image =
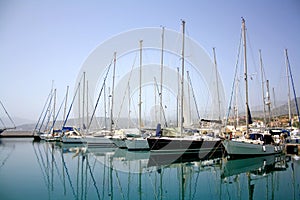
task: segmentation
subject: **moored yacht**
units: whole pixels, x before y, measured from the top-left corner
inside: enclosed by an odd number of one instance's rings
[[[86,142],[83,137],[78,130],[74,127],[63,127],[62,132],[63,132],[63,136],[61,137],[61,141],[64,143],[82,143]]]

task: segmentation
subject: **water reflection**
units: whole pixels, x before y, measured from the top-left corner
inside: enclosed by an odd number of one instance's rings
[[[284,199],[299,199],[300,183],[299,175],[300,161],[284,155],[232,160],[222,157],[222,152],[206,153],[204,157],[202,152],[191,154],[181,154],[175,153],[167,154],[155,153],[147,151],[133,152],[122,149],[110,148],[99,148],[57,143],[23,141],[21,145],[14,141],[1,139],[0,147],[1,151],[0,186],[0,197],[6,197],[10,195],[11,199],[24,199],[27,195],[33,199],[166,199]],[[22,166],[30,157],[32,160],[24,172],[20,175],[13,170],[15,165]],[[26,187],[20,182],[8,181],[8,177],[21,176],[28,181]],[[16,188],[21,195],[8,193],[7,188]],[[26,156],[20,152],[26,152]]]

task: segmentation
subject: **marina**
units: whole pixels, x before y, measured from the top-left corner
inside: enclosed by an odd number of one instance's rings
[[[300,161],[299,156],[273,155],[252,158],[231,160],[221,154],[201,156],[197,153],[186,154],[162,154],[149,151],[129,151],[125,149],[88,147],[83,144],[66,144],[58,142],[33,142],[33,138],[0,138],[0,157],[1,161],[0,174],[0,194],[2,199],[129,199],[209,199],[292,199],[296,200],[300,198],[300,181],[299,183]]]
[[[111,2],[96,1],[90,4],[76,3],[47,2],[43,5],[30,0],[28,4],[20,3],[8,3],[4,5],[1,23],[5,29],[0,34],[2,40],[0,66],[4,66],[1,86],[0,113],[0,199],[7,200],[31,199],[122,200],[171,200],[226,199],[231,200],[250,199],[300,200],[300,135],[299,88],[297,44],[299,38],[297,32],[299,14],[296,3],[262,2],[243,3],[221,2],[216,7],[213,3],[192,1],[181,4],[177,2],[159,2],[118,2],[118,6]],[[266,9],[272,13],[266,17]],[[253,50],[259,53],[255,56]]]

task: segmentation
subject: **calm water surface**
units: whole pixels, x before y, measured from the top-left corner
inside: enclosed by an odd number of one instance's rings
[[[0,138],[0,199],[92,199],[159,199],[236,199],[300,199],[300,160],[286,156],[271,156],[247,159],[233,160],[211,155],[203,157],[204,153],[198,154],[171,154],[167,155],[147,152],[130,152],[125,150],[110,148],[87,148],[83,146],[69,145],[58,143],[34,142],[30,139]]]

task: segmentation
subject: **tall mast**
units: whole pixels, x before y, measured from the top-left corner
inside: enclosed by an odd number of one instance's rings
[[[110,131],[112,131],[114,122],[113,119],[113,114],[114,98],[114,90],[115,80],[115,76],[116,60],[116,52],[114,52],[114,60],[113,75],[112,90],[111,99],[111,103],[110,118]]]
[[[131,100],[130,89],[130,85],[128,81],[128,128],[130,128],[131,114],[130,115],[131,109],[130,111],[131,107]]]
[[[259,49],[260,64],[261,72],[262,89],[262,98],[263,106],[264,122],[265,126],[266,124],[266,111],[265,102],[265,98],[264,93],[265,95],[264,86],[264,81],[263,66],[262,57],[261,53],[261,49]]]
[[[106,104],[107,97],[109,100],[109,97],[106,96],[106,84],[104,83],[103,91],[104,93],[104,102],[103,100],[104,106],[104,129],[107,130],[107,102]]]
[[[240,126],[239,125],[239,115],[238,100],[238,96],[239,82],[240,80],[238,79],[235,84],[235,98],[236,96],[235,103],[235,111],[236,123],[236,127]]]
[[[56,104],[56,89],[54,89],[54,96],[53,109],[53,124],[55,120],[55,116],[56,112],[55,114]]]
[[[180,122],[180,132],[182,136],[183,130],[183,120],[184,122],[183,113],[183,105],[184,97],[183,99],[184,95],[184,50],[185,34],[185,22],[186,21],[182,20],[182,61],[181,82],[181,101]]]
[[[162,97],[163,81],[163,66],[164,50],[164,32],[165,28],[163,26],[162,29],[162,36],[161,51],[161,77],[160,84],[161,82],[160,87],[160,95],[159,93],[160,99],[160,105],[162,105]],[[161,114],[162,116],[162,111],[160,106],[160,117],[159,119],[161,124],[162,119]]]
[[[65,99],[65,104],[64,109],[63,120],[64,120],[66,116],[67,102],[68,96],[69,86],[67,86],[67,89]]]
[[[88,127],[89,121],[89,110],[88,108],[89,104],[88,106],[89,101],[88,103],[89,98],[88,100],[89,93],[88,90],[89,92],[88,87],[88,79],[86,82],[86,124]]]
[[[270,98],[269,85],[269,80],[266,80],[266,85],[267,89],[266,96],[266,104],[268,107],[268,126],[270,126],[271,121],[272,117],[271,110],[271,102]]]
[[[106,105],[107,107],[106,100],[107,96],[106,95],[106,84],[104,83],[103,91],[104,95],[104,101],[103,99],[104,106],[103,104],[104,110],[104,129],[107,130],[107,122],[106,107],[107,109]]]
[[[247,62],[246,41],[246,30],[245,21],[243,17],[242,19],[242,27],[243,39],[244,55],[244,72],[245,88],[245,98],[246,104],[245,102],[246,108],[245,107],[246,115],[246,134],[250,133],[249,132],[249,114],[248,97],[248,88],[247,71]]]
[[[190,82],[188,85],[188,107],[189,121],[191,123],[193,121],[191,120],[192,118],[191,112],[192,114],[191,106],[190,91]],[[190,76],[189,75],[189,71],[187,71],[187,79],[188,81]]]
[[[141,106],[142,102],[141,98],[142,94],[142,48],[143,40],[140,40],[140,69],[139,73],[140,71],[139,76],[139,130],[141,131],[142,124],[141,117]]]
[[[177,113],[176,118],[176,124],[178,128],[179,126],[179,105],[180,107],[179,103],[180,89],[180,78],[179,67],[177,67],[177,81],[178,87],[177,85],[178,90],[177,92],[177,96],[176,100],[177,98],[177,102],[176,113]]]
[[[85,118],[85,78],[86,72],[83,72],[83,92],[82,96],[83,94],[82,99],[83,97],[82,102],[82,126],[84,130],[85,128],[84,122]]]
[[[286,71],[287,81],[288,89],[287,87],[288,91],[288,112],[289,126],[291,126],[292,125],[291,120],[292,116],[291,118],[291,104],[290,89],[290,82],[289,78],[290,80],[289,74],[288,59],[287,49],[285,49],[285,54],[286,58],[285,63],[286,61]]]

